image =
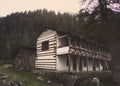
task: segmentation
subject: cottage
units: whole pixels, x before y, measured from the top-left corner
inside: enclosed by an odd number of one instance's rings
[[[20,47],[16,52],[14,56],[15,60],[14,58],[14,64],[16,68],[20,68],[32,70],[34,69],[35,59],[35,49],[27,47]]]
[[[35,62],[35,69],[38,70],[51,70],[71,72],[88,71],[108,71],[109,69],[109,63],[111,60],[111,56],[110,49],[106,48],[103,46],[98,44],[93,41],[89,40],[86,38],[80,35],[66,32],[58,30],[53,30],[47,29],[49,30],[43,31],[43,33],[38,37],[36,47],[37,48]]]

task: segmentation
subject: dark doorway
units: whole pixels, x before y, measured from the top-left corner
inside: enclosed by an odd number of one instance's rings
[[[76,68],[76,58],[77,57],[73,56],[73,70],[77,69]]]
[[[80,66],[79,70],[82,71],[82,56],[80,59],[80,65],[79,68]]]
[[[93,59],[94,60],[93,65],[93,70],[96,71],[96,61],[97,60]]]

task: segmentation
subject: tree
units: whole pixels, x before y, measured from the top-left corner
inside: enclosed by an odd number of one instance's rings
[[[58,29],[71,30],[75,30],[73,29],[78,28],[78,24],[77,19],[75,15],[72,15],[68,13],[59,13],[57,14],[53,11],[48,11],[45,9],[43,10],[37,10],[32,12],[30,11],[26,12],[28,11],[17,13],[13,13],[3,18],[0,18],[0,51],[0,58],[10,58],[10,56],[13,56],[16,51],[19,47],[30,47],[35,48],[37,36],[38,37],[44,29]]]
[[[80,12],[86,12],[92,15],[97,15],[95,14],[100,15],[101,19],[102,21],[103,19],[103,21],[108,19],[109,17],[110,14],[111,16],[112,10],[111,8],[108,8],[109,5],[115,3],[119,3],[120,5],[120,0],[80,0],[80,2],[83,8],[82,8]]]

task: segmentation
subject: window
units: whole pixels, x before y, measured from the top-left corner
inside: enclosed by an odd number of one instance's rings
[[[46,41],[42,42],[42,51],[50,50],[49,49],[49,41]]]

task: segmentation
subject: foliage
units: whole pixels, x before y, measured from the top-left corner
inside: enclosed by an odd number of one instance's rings
[[[109,8],[107,6],[111,4],[116,3],[120,4],[120,1],[118,0],[79,0],[83,2],[81,3],[86,6],[87,7],[85,7],[81,10],[80,11],[78,15],[78,19],[79,19],[78,21],[80,26],[78,27],[81,27],[80,30],[83,34],[93,39],[103,43],[107,46],[110,47],[112,55],[112,63],[110,67],[113,69],[115,65],[115,64],[119,64],[120,57],[119,59],[120,53],[120,43],[119,45],[120,39],[120,28],[119,30],[120,24],[120,13]],[[84,4],[88,3],[87,4],[87,5]],[[98,2],[95,2],[96,1]]]
[[[37,76],[40,76],[32,73],[33,72],[22,70],[24,71],[18,71],[17,69],[9,67],[9,63],[8,65],[6,64],[2,65],[4,66],[0,66],[0,74],[3,74],[8,76],[7,80],[6,78],[6,83],[8,83],[12,81],[18,81],[22,83],[22,86],[60,86],[60,84],[59,83],[55,83],[55,85],[51,85],[46,83],[43,83],[38,80],[37,81]],[[43,76],[41,77],[45,78],[48,76]],[[50,78],[49,79],[50,81]]]

